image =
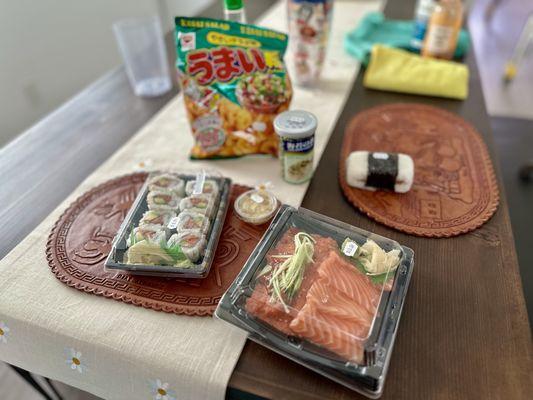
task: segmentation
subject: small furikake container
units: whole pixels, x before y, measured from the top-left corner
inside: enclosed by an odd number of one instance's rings
[[[317,119],[312,113],[301,110],[290,110],[282,113],[275,118],[274,123],[274,129],[280,138],[279,151],[279,157],[281,162],[283,179],[289,183],[296,184],[303,183],[311,179],[313,172],[314,142],[315,133],[317,126]]]

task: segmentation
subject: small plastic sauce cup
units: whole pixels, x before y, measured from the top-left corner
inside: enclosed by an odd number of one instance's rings
[[[243,193],[237,198],[234,204],[234,208],[239,218],[248,223],[255,225],[260,225],[265,223],[271,219],[275,213],[278,207],[278,200],[271,192],[261,189],[254,189]]]

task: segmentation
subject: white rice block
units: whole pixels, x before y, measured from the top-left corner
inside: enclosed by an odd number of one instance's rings
[[[372,190],[381,189],[367,185],[367,180],[369,172],[368,159],[370,151],[354,151],[346,158],[346,181],[350,186],[367,190]],[[406,193],[411,189],[414,178],[414,163],[412,158],[408,155],[400,153],[397,153],[398,157],[398,171],[394,187],[394,191],[398,193]]]
[[[414,180],[414,161],[409,155],[398,153],[398,173],[394,190],[399,193],[404,193],[408,192],[411,188],[413,184]]]

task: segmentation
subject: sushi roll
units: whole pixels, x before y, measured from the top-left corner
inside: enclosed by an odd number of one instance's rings
[[[185,184],[183,180],[174,175],[170,174],[160,174],[149,178],[148,185],[149,190],[154,191],[165,190],[169,191],[173,193],[178,197],[184,197],[185,191]]]
[[[203,187],[201,193],[210,195],[214,198],[218,197],[219,189],[218,184],[213,180],[205,179]],[[185,192],[187,196],[191,196],[195,191],[196,180],[191,180],[186,183],[185,188]]]
[[[406,193],[411,189],[414,178],[414,163],[412,158],[406,154],[396,153],[375,152],[361,151],[355,151],[350,154],[346,161],[346,181],[350,186],[367,190],[373,190],[380,189],[391,190],[398,193]]]
[[[204,254],[205,249],[207,242],[205,235],[199,232],[191,231],[187,231],[182,233],[172,235],[168,242],[168,247],[178,244],[186,257],[192,262],[196,264]]]
[[[179,204],[180,198],[175,195],[174,193],[167,190],[153,190],[155,191],[150,191],[147,197],[148,208],[151,210],[165,211],[169,212],[177,210],[179,208]]]
[[[142,217],[139,223],[139,226],[150,225],[167,226],[171,219],[177,215],[173,212],[162,211],[158,210],[150,210],[145,212]]]
[[[191,211],[184,211],[179,214],[176,229],[179,234],[186,231],[195,231],[203,233],[207,232],[209,225],[209,219],[205,215],[201,214]]]
[[[127,239],[127,243],[128,247],[132,246],[137,243],[141,241],[147,241],[153,243],[160,243],[166,241],[167,237],[167,230],[159,225],[145,225],[134,228],[133,230]]]
[[[207,194],[201,194],[197,195],[192,195],[181,200],[179,207],[180,211],[191,211],[199,213],[205,215],[209,218],[211,218],[214,207],[214,202],[212,196]]]

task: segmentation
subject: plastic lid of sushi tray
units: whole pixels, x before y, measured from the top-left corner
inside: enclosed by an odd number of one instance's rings
[[[229,205],[229,198],[231,187],[231,179],[222,177],[216,170],[181,170],[179,171],[157,171],[150,173],[143,186],[138,193],[113,242],[112,247],[105,264],[106,268],[123,270],[133,274],[165,277],[188,278],[206,278],[214,261],[215,253]],[[209,180],[216,184],[215,191],[205,197],[205,201],[194,203],[185,201],[187,184],[199,181],[204,182]],[[199,187],[200,193],[204,187]]]
[[[374,396],[381,390],[413,262],[413,252],[394,241],[316,213],[283,205],[241,272],[220,302],[215,315],[248,331],[252,339],[326,376],[367,395]]]

